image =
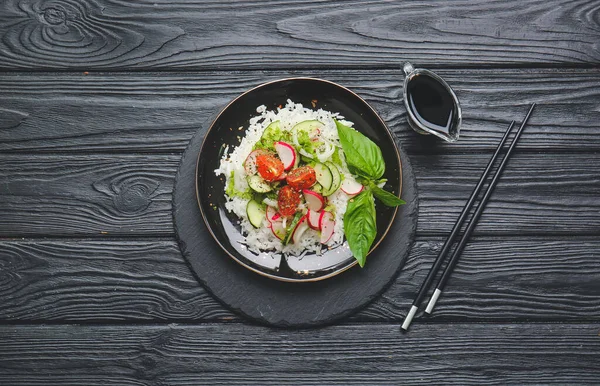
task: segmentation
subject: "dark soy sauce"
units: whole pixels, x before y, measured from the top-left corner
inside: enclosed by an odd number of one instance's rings
[[[419,124],[432,130],[452,136],[456,134],[458,118],[457,110],[453,98],[448,89],[436,79],[424,74],[417,74],[410,79],[407,86],[407,95],[410,108]]]

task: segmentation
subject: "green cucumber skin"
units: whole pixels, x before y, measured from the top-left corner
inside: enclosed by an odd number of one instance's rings
[[[305,121],[300,122],[293,127],[292,130],[305,130],[307,131],[312,129],[316,127],[321,127],[325,124],[317,120],[307,120]]]
[[[325,166],[329,169],[332,176],[332,183],[329,189],[323,191],[323,196],[328,196],[332,194],[336,191],[338,190],[341,185],[341,175],[336,165],[331,162],[325,162]]]
[[[247,179],[248,184],[252,190],[253,190],[259,193],[266,193],[272,190],[272,187],[265,181],[260,177],[256,175],[252,175],[254,176],[249,176]]]
[[[260,204],[254,200],[250,200],[247,205],[246,209],[246,213],[248,217],[249,222],[256,228],[260,228],[262,226],[262,222],[265,217],[265,213]]]
[[[323,191],[329,190],[333,181],[333,177],[331,171],[327,165],[322,163],[317,163],[314,167],[317,176],[317,180],[319,184],[323,187]],[[329,184],[326,183],[329,182]]]
[[[317,182],[309,189],[317,193],[320,193],[320,195],[323,191],[324,190],[322,185],[321,184]]]

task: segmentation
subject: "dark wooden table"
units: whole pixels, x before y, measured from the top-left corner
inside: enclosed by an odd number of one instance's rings
[[[491,1],[349,1],[345,2],[142,0],[3,0],[0,6],[0,374],[1,385],[51,385],[340,384],[398,384],[455,382],[459,384],[600,383],[600,4],[597,0]],[[405,268],[391,288],[367,308],[335,326],[307,330],[274,329],[253,325],[224,308],[197,283],[176,245],[171,214],[171,195],[177,166],[187,142],[209,116],[241,92],[262,82],[293,75],[320,77],[344,84],[367,99],[398,135],[413,164],[419,188],[420,206],[417,238]],[[531,101],[539,104],[436,310],[430,318],[419,313],[409,333],[401,334],[399,326],[415,293],[510,120],[522,119]],[[453,85],[463,105],[464,125],[460,142],[449,145],[410,131],[402,101],[402,63],[406,60],[438,72]]]

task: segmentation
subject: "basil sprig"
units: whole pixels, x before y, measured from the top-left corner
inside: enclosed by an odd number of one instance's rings
[[[377,233],[376,224],[376,215],[373,195],[370,189],[366,189],[349,201],[344,217],[344,232],[349,244],[350,249],[361,267],[363,267],[366,261],[366,257],[375,238]]]
[[[405,202],[393,194],[377,186],[377,182],[383,175],[385,171],[385,164],[381,150],[375,143],[365,136],[352,128],[335,121],[340,140],[350,172],[359,177],[366,189],[349,201],[344,217],[344,232],[351,251],[362,268],[366,261],[366,257],[377,234],[376,223],[376,215],[374,197],[378,198],[384,205],[393,207],[405,204]]]
[[[399,198],[395,195],[383,189],[371,182],[370,187],[372,189],[374,196],[378,198],[381,202],[387,206],[393,207],[405,204],[405,201]]]
[[[335,120],[338,133],[350,172],[353,174],[374,180],[380,179],[383,175],[385,171],[385,165],[381,150],[375,143],[365,136],[357,131]]]

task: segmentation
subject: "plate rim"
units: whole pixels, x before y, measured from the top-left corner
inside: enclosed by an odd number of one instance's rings
[[[398,164],[399,182],[399,190],[396,197],[401,198],[403,185],[402,170],[402,163],[397,143],[393,133],[379,114],[370,104],[356,93],[346,87],[332,81],[311,77],[287,77],[265,82],[251,88],[240,94],[227,103],[212,120],[202,140],[196,162],[195,173],[195,193],[198,207],[201,213],[202,218],[211,236],[219,246],[231,259],[247,269],[267,278],[282,282],[301,283],[317,282],[334,277],[344,272],[357,265],[358,261],[354,258],[353,262],[344,267],[322,276],[308,278],[304,279],[288,278],[273,275],[255,268],[245,263],[229,252],[216,236],[206,217],[200,198],[200,193],[198,187],[198,178],[201,156],[208,136],[216,122],[227,109],[240,98],[256,90],[275,83],[290,81],[306,80],[326,83],[341,89],[357,98],[368,107],[385,129],[388,136],[392,142]],[[392,213],[392,217],[381,237],[370,249],[366,256],[368,256],[373,252],[386,237],[396,217],[398,210],[397,205]]]

